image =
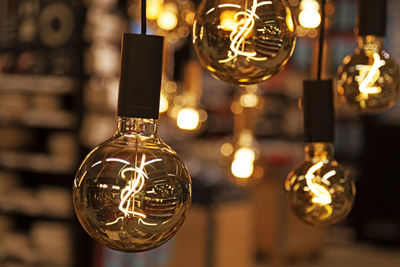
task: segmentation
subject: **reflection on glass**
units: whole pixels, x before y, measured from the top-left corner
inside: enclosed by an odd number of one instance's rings
[[[352,208],[355,196],[355,187],[353,179],[349,175],[349,173],[342,168],[333,158],[333,148],[332,144],[326,143],[311,143],[306,146],[306,158],[304,162],[289,174],[285,182],[285,188],[286,194],[290,207],[298,218],[307,223],[319,226],[325,226],[333,224],[345,218]]]
[[[338,91],[345,99],[350,106],[362,112],[378,112],[393,106],[399,94],[399,69],[397,64],[386,52],[382,50],[382,41],[374,36],[370,35],[363,37],[359,37],[359,46],[353,55],[345,57],[341,66],[338,71]]]
[[[216,0],[204,0],[198,9],[193,26],[193,43],[197,54],[203,66],[219,79],[241,85],[257,83],[267,79],[280,70],[287,62],[293,51],[295,40],[295,33],[294,24],[291,12],[284,0],[261,1],[253,0],[236,0],[232,1]]]
[[[136,252],[151,249],[164,243],[174,235],[183,223],[190,205],[191,197],[191,184],[189,175],[182,162],[174,151],[160,140],[157,134],[155,121],[147,119],[120,118],[118,129],[114,136],[93,150],[86,158],[79,169],[74,181],[73,196],[75,210],[80,221],[86,230],[92,237],[110,248],[122,251]]]

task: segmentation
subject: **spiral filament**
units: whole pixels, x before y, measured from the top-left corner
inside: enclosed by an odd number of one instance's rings
[[[254,0],[251,9],[247,9],[244,11],[240,11],[235,13],[233,19],[226,18],[222,20],[222,24],[221,28],[225,29],[232,30],[230,37],[231,42],[230,47],[230,51],[228,51],[228,58],[217,61],[220,63],[226,63],[235,59],[240,55],[256,61],[262,61],[267,60],[267,57],[256,57],[257,53],[256,51],[245,51],[246,45],[246,38],[251,36],[253,30],[255,25],[255,18],[257,18],[256,11],[258,7],[273,3],[270,1],[265,1],[257,4],[257,0]],[[222,7],[225,5],[221,5],[218,7]],[[229,5],[232,6],[237,6],[235,5]]]
[[[321,185],[312,181],[316,176],[313,174],[323,166],[323,162],[320,161],[311,167],[308,171],[305,176],[306,183],[309,189],[314,195],[311,202],[326,209],[326,213],[322,214],[319,219],[325,219],[329,217],[332,213],[332,207],[329,205],[332,203],[332,199],[331,195],[327,189]],[[324,175],[320,181],[330,186],[330,183],[328,179],[336,174],[336,171],[332,170]],[[308,213],[312,212],[316,206],[311,206],[305,211]]]
[[[315,178],[314,172],[315,172],[320,169],[323,165],[324,164],[320,161],[311,167],[308,171],[305,176],[306,182],[309,189],[314,195],[313,199],[312,197],[312,202],[318,204],[326,205],[331,203],[332,201],[331,195],[330,195],[329,191],[322,186],[316,183],[314,183],[312,179]],[[329,183],[330,182],[326,180],[331,176],[335,175],[336,171],[331,172],[333,171],[329,172],[323,176],[322,181],[325,181]]]
[[[146,173],[143,167],[156,161],[160,161],[162,159],[154,159],[146,162],[146,157],[143,153],[141,161],[140,167],[134,167],[134,168],[130,166],[122,169],[120,175],[122,179],[129,179],[127,173],[132,173],[130,177],[125,188],[121,190],[120,197],[121,201],[119,205],[119,210],[125,215],[118,217],[115,221],[105,224],[107,225],[111,225],[116,223],[126,217],[136,217],[143,222],[142,219],[146,218],[146,215],[136,210],[135,205],[135,198],[137,194],[142,190],[145,183],[145,179],[148,178]]]
[[[370,65],[357,65],[356,67],[358,71],[359,69],[359,76],[356,77],[356,80],[359,84],[359,91],[363,94],[376,94],[381,92],[381,88],[374,85],[379,78],[380,76],[380,70],[379,72],[380,67],[381,67],[385,65],[385,61],[380,59],[380,57],[378,53],[374,52],[373,55],[373,62],[372,66]]]

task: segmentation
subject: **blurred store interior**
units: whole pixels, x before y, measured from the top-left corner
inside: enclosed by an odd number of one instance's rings
[[[149,33],[166,36],[160,106],[159,134],[179,155],[187,167],[192,179],[193,198],[189,215],[177,235],[161,247],[142,253],[120,253],[102,246],[87,235],[75,216],[72,203],[72,186],[74,177],[81,161],[90,150],[115,132],[117,119],[116,113],[121,37],[124,32],[140,33],[140,0],[0,0],[0,267],[44,267],[178,267],[349,266],[376,266],[393,267],[400,266],[400,226],[399,197],[400,179],[397,165],[400,161],[400,104],[377,114],[362,114],[349,107],[335,90],[335,158],[349,170],[356,183],[357,193],[353,209],[345,220],[332,226],[321,228],[307,225],[295,217],[287,205],[283,184],[289,172],[304,159],[302,92],[303,81],[315,76],[317,65],[316,60],[321,8],[318,0],[287,0],[296,22],[297,39],[293,55],[282,71],[258,85],[241,87],[216,79],[200,66],[192,44],[192,25],[200,0],[147,0],[147,24]],[[326,39],[322,77],[336,80],[338,69],[346,55],[352,54],[357,45],[356,26],[357,0],[328,0],[326,6]],[[400,61],[400,1],[388,0],[384,47],[396,62]],[[254,153],[248,168],[234,165],[233,153],[243,140],[252,143]],[[299,16],[304,9],[316,6],[305,16]],[[248,184],[241,177],[250,177],[254,180]]]

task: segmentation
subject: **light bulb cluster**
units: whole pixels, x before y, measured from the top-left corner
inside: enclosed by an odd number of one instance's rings
[[[262,82],[278,72],[287,62],[293,51],[295,42],[295,26],[290,9],[285,0],[274,0],[270,1],[254,0],[227,1],[213,0],[204,0],[197,11],[193,27],[193,45],[202,65],[216,78],[239,85],[253,84]]]

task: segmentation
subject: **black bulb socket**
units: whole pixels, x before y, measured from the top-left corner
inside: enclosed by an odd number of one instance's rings
[[[334,143],[334,121],[335,119],[333,101],[333,84],[332,80],[323,80],[319,81],[315,80],[305,80],[303,83],[303,99],[302,103],[304,114],[304,138],[307,143],[315,142]]]
[[[122,38],[121,63],[119,86],[118,105],[117,110],[118,116],[125,117],[129,117],[153,119],[158,119],[159,115],[160,89],[161,88],[163,47],[164,38],[159,36],[124,33]]]
[[[386,33],[386,26],[387,0],[358,0],[358,35],[361,36],[374,35],[377,37],[384,37]]]

